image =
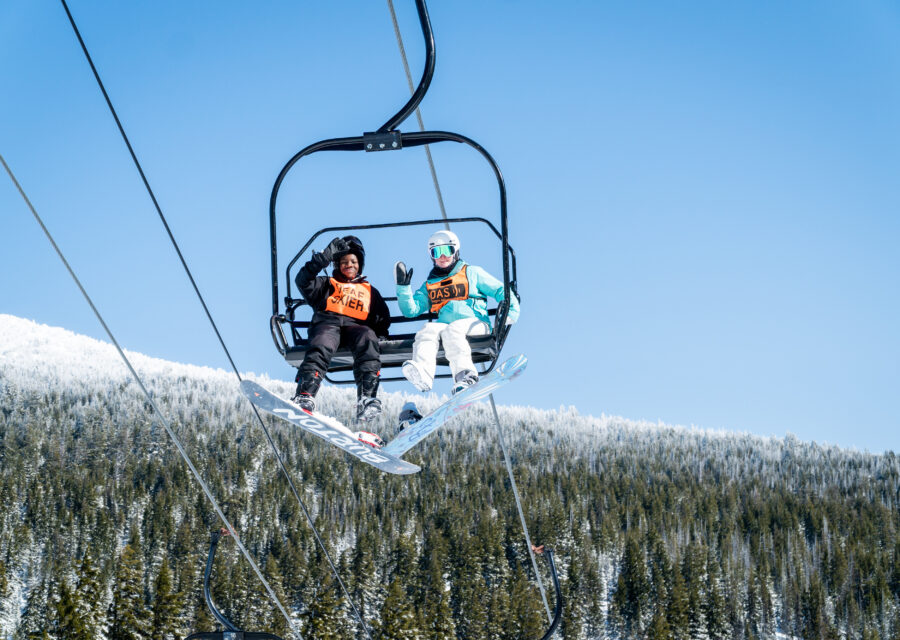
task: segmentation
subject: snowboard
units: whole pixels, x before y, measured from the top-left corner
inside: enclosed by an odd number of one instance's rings
[[[421,467],[400,459],[395,454],[385,453],[384,449],[376,449],[359,441],[353,432],[334,418],[313,412],[306,412],[295,405],[273,394],[253,381],[243,380],[240,385],[242,393],[258,408],[316,435],[361,460],[385,472],[403,475],[419,472]]]
[[[459,413],[465,410],[475,402],[485,398],[498,388],[506,384],[521,374],[527,363],[527,358],[522,354],[509,358],[493,371],[481,377],[476,384],[454,395],[434,411],[405,429],[394,439],[378,451],[384,455],[401,456],[435,430]]]

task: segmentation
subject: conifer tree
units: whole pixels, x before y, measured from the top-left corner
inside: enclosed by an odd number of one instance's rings
[[[650,584],[647,573],[643,552],[639,545],[635,535],[629,535],[626,540],[621,563],[621,569],[616,591],[613,602],[618,614],[621,618],[622,632],[626,637],[635,637],[643,634],[644,624],[644,616],[649,612],[650,598]]]
[[[265,593],[266,615],[261,628],[283,638],[291,632],[291,628],[281,611],[271,599]],[[273,556],[267,560],[266,567],[267,579],[277,598],[290,612],[290,602],[284,590],[284,579],[277,561]]]
[[[486,639],[485,631],[488,620],[488,605],[489,601],[488,590],[482,576],[480,563],[470,553],[463,553],[460,562],[461,566],[457,570],[453,582],[455,589],[455,606],[457,632],[460,636],[474,640]],[[466,549],[465,542],[456,547]]]
[[[190,558],[181,562],[179,598],[183,605],[180,626],[191,631],[211,631],[215,629],[216,623],[208,609],[204,596],[200,568],[204,559],[198,554],[191,554]]]
[[[587,637],[594,637],[599,636],[604,623],[603,606],[605,599],[605,588],[596,562],[587,562],[588,569],[585,573],[584,588],[587,599],[587,605],[585,611],[585,618],[584,627]]]
[[[106,618],[105,613],[102,609],[103,592],[99,570],[93,562],[90,553],[84,554],[79,570],[79,579],[76,589],[76,597],[77,615],[81,619],[87,637],[92,639],[101,636],[106,626]]]
[[[379,635],[379,640],[415,640],[420,636],[415,612],[404,590],[399,578],[395,578],[388,587],[387,596],[383,604],[380,618]]]
[[[0,602],[9,596],[9,582],[7,574],[8,572],[6,563],[0,559]]]
[[[705,573],[701,556],[701,552],[697,545],[691,544],[687,548],[682,561],[682,572],[687,588],[689,638],[701,638],[706,637],[706,626],[704,614],[704,606],[701,587],[705,581]]]
[[[688,640],[690,636],[690,624],[688,594],[682,571],[677,567],[673,570],[672,579],[672,586],[667,604],[667,621],[673,640]]]
[[[434,594],[434,597],[426,611],[423,621],[424,636],[429,639],[438,640],[455,640],[456,636],[456,626],[454,622],[450,602],[449,590]]]
[[[673,636],[672,631],[667,621],[665,613],[662,606],[658,606],[654,610],[650,624],[647,631],[647,640],[672,640]]]
[[[731,631],[728,627],[725,601],[720,580],[718,566],[714,555],[710,549],[707,555],[707,567],[706,596],[703,609],[706,621],[707,631],[711,640],[729,640]]]
[[[508,600],[511,610],[507,621],[508,637],[519,639],[540,638],[546,627],[546,615],[540,595],[530,582],[524,571],[517,565],[511,578],[512,582],[511,592]]]
[[[583,583],[581,557],[579,552],[583,548],[577,536],[573,542],[577,545],[570,561],[566,578],[562,581],[561,588],[566,606],[566,615],[562,623],[560,632],[565,640],[574,640],[582,636],[586,615],[585,595]]]
[[[454,640],[456,636],[451,606],[449,589],[446,584],[445,575],[448,569],[447,546],[446,540],[438,529],[430,529],[426,535],[426,543],[420,559],[420,570],[421,596],[415,600],[417,608],[422,611],[424,636],[438,640]]]
[[[131,541],[123,548],[116,573],[115,586],[111,608],[109,636],[110,640],[141,640],[149,636],[151,631],[152,612],[146,604],[143,589],[143,563],[139,552],[140,540],[136,528],[133,527]]]
[[[354,549],[351,562],[350,581],[348,588],[353,599],[363,619],[374,619],[380,609],[380,594],[377,579],[377,572],[374,560],[375,548],[374,536],[370,531],[366,531],[360,536]]]
[[[21,640],[42,639],[50,637],[50,617],[48,609],[50,586],[49,581],[45,578],[41,583],[32,588],[28,595],[23,615],[14,634],[14,640]]]
[[[179,595],[175,590],[172,579],[172,575],[169,566],[168,559],[164,558],[162,562],[154,584],[154,595],[152,603],[152,632],[154,640],[169,640],[175,638],[179,631],[179,617],[181,606]]]
[[[228,575],[228,580],[217,580],[215,590],[217,594],[221,594],[222,608],[224,614],[237,625],[242,628],[255,629],[258,625],[258,612],[250,605],[255,601],[250,596],[250,578],[248,574],[249,568],[241,556],[237,554],[234,548],[230,548],[228,554],[223,554],[223,560],[227,559],[230,566],[221,573]],[[257,597],[256,603],[260,602]]]
[[[344,619],[341,609],[343,599],[338,597],[335,590],[336,586],[330,580],[325,582],[310,603],[307,612],[307,623],[303,633],[304,637],[314,638],[324,640],[341,640],[346,637],[347,632],[345,628]]]
[[[56,618],[53,626],[55,634],[59,639],[74,640],[93,640],[93,636],[89,635],[82,619],[78,614],[79,604],[76,594],[69,586],[65,578],[60,585],[59,599],[56,605]]]

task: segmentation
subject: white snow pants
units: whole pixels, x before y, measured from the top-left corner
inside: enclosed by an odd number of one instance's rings
[[[467,335],[487,335],[490,331],[490,326],[483,321],[473,318],[464,318],[449,323],[431,322],[427,323],[417,332],[413,346],[413,353],[412,360],[433,380],[436,368],[436,360],[439,342],[443,345],[444,352],[449,362],[453,376],[464,370],[476,371],[475,366],[472,360],[471,349],[466,339]]]

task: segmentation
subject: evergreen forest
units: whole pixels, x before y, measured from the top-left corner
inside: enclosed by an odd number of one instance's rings
[[[500,418],[532,541],[554,548],[562,582],[564,612],[558,639],[805,639],[900,640],[900,464],[893,452],[878,455],[799,441],[634,422],[619,418],[581,416],[572,408],[552,412],[499,406]],[[222,524],[134,382],[93,352],[102,347],[78,341],[64,365],[36,349],[0,352],[0,638],[70,640],[176,639],[217,628],[202,600],[202,578],[211,532]],[[414,476],[387,476],[284,422],[264,417],[348,593],[376,639],[537,640],[548,627],[548,614],[537,586],[489,405],[478,404],[405,456],[423,468]],[[231,539],[222,539],[213,570],[213,597],[223,612],[243,628],[293,638],[366,638],[318,543],[233,375],[144,358],[137,367],[192,459],[292,618],[293,631]],[[328,386],[320,394],[323,411],[348,422],[356,398],[350,389]],[[387,415],[376,429],[388,441],[406,394],[382,392]],[[555,602],[546,565],[538,563],[551,610]],[[290,395],[291,384],[257,378],[278,394]],[[441,400],[432,395],[421,403],[426,410]]]

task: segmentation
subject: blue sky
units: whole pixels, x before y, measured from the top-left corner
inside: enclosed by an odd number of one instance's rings
[[[523,312],[506,350],[529,355],[529,370],[497,400],[546,408],[574,405],[581,412],[813,440],[874,451],[899,450],[900,221],[900,9],[889,1],[772,3],[478,2],[459,0],[429,6],[437,40],[437,72],[422,106],[426,127],[465,133],[496,158],[508,183],[511,241],[518,255]],[[267,206],[273,181],[287,159],[313,141],[376,129],[407,100],[408,91],[386,3],[132,3],[71,1],[71,9],[157,196],[240,369],[293,377],[271,344]],[[0,149],[124,346],[159,358],[228,367],[126,152],[59,3],[10,0],[0,5]],[[332,154],[295,169],[282,191],[279,252],[288,256],[319,227],[440,216],[423,151],[412,149],[396,154]],[[104,335],[5,175],[0,177],[0,310],[97,337]],[[486,164],[471,151],[440,146],[432,148],[449,214],[498,218],[497,190]],[[383,291],[392,292],[392,262],[404,258],[422,277],[428,266],[422,233],[366,235],[368,277]],[[424,56],[412,1],[394,0],[416,78]],[[499,256],[489,238],[461,227],[464,257],[499,274]]]

